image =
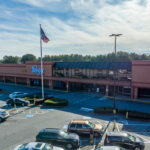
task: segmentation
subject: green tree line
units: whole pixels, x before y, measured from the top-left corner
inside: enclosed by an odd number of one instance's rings
[[[75,62],[91,62],[108,61],[114,61],[114,53],[108,53],[108,54],[92,56],[90,55],[86,55],[84,56],[80,54],[60,55],[46,55],[42,58],[43,61],[52,61]],[[36,58],[37,57],[32,54],[26,54],[21,57],[15,56],[4,56],[2,60],[0,60],[0,63],[3,64],[9,63],[14,64],[16,64],[20,62],[23,63],[25,63],[25,61],[40,61],[41,59],[41,58],[40,57]],[[116,61],[124,61],[141,60],[150,60],[150,55],[146,54],[141,54],[131,53],[120,51],[116,53]]]

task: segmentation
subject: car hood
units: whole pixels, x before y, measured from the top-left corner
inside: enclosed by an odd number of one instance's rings
[[[102,128],[103,127],[99,124],[95,124],[94,130],[95,129],[101,130]]]
[[[142,139],[138,137],[135,137],[136,141],[134,142],[140,142],[144,143]]]
[[[64,150],[64,149],[59,147],[53,146],[53,150]]]
[[[66,138],[69,139],[74,139],[79,140],[79,136],[77,134],[73,133],[69,133],[68,137]]]

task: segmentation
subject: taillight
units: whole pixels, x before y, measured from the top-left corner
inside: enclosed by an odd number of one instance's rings
[[[106,143],[110,142],[108,140],[108,136],[106,139]]]
[[[69,128],[66,130],[69,131]]]
[[[38,138],[36,137],[35,137],[36,139]]]
[[[5,116],[7,114],[2,114],[2,116]]]

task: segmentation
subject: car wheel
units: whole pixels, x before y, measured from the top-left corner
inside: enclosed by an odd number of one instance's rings
[[[2,118],[0,118],[0,123],[2,120]]]
[[[66,146],[67,149],[72,149],[72,147],[73,147],[71,143],[67,143]]]
[[[26,104],[22,103],[22,107],[23,106]]]
[[[101,135],[97,132],[94,132],[94,137],[99,137]]]
[[[13,104],[10,103],[7,105],[11,106]]]
[[[18,98],[18,96],[14,97],[17,98]]]
[[[133,150],[141,150],[141,148],[139,147],[135,147],[135,149]]]

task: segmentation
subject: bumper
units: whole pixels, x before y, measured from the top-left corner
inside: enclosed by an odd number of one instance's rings
[[[10,114],[6,116],[1,116],[2,119],[7,119],[10,115]]]
[[[76,142],[72,143],[73,147],[77,148],[78,146],[79,148],[80,142],[79,140],[78,142]]]

